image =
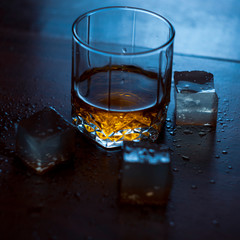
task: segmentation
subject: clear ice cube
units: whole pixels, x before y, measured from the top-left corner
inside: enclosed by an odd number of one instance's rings
[[[168,200],[169,192],[170,194],[172,176],[170,167],[171,163],[168,148],[155,144],[151,143],[131,142],[124,142],[123,147],[123,158],[121,175],[120,184],[120,200],[122,203],[139,204],[158,205],[165,204]]]
[[[176,124],[181,125],[203,125],[214,126],[216,125],[218,105],[218,98],[216,92],[214,88],[214,79],[213,74],[202,71],[184,71],[180,72],[174,72],[175,90],[175,100],[176,120]]]
[[[44,108],[44,109],[36,113],[28,118],[23,120],[19,122],[17,129],[16,144],[16,150],[18,155],[23,161],[26,164],[36,171],[37,173],[41,174],[47,171],[56,165],[69,159],[74,151],[75,141],[75,128],[70,124],[59,114],[52,108]]]

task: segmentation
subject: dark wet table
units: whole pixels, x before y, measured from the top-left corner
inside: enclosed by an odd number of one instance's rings
[[[93,144],[79,134],[77,141],[77,151],[73,161],[41,176],[35,174],[15,156],[15,128],[19,121],[46,106],[53,106],[70,121],[71,110],[70,96],[71,72],[71,24],[76,17],[84,11],[100,6],[96,1],[92,1],[92,5],[86,2],[72,1],[20,1],[1,1],[0,6],[0,129],[0,239],[7,239],[125,239],[239,239],[240,206],[240,174],[239,143],[240,115],[239,111],[240,101],[239,95],[240,83],[240,63],[238,59],[196,56],[175,52],[173,71],[203,70],[214,74],[215,86],[219,99],[218,119],[216,129],[191,127],[176,127],[174,121],[174,102],[173,93],[168,115],[168,121],[158,142],[168,145],[171,150],[173,184],[169,200],[165,207],[129,206],[119,204],[119,168],[122,155],[121,150],[107,151]]]

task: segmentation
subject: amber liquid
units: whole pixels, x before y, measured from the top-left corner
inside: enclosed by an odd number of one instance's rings
[[[79,129],[101,145],[108,148],[119,146],[122,141],[138,141],[147,138],[156,139],[161,128],[162,124],[165,120],[167,106],[169,102],[170,86],[170,82],[168,93],[161,91],[162,82],[158,80],[158,76],[155,72],[148,71],[132,66],[124,66],[116,65],[111,67],[107,66],[102,68],[94,68],[85,72],[77,79],[73,79],[72,92],[72,110],[73,122],[77,125]]]

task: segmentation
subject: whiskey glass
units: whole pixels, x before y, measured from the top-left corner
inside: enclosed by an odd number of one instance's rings
[[[165,120],[170,97],[172,73],[173,47],[175,32],[174,27],[167,19],[156,13],[142,9],[129,7],[107,7],[88,12],[77,18],[73,24],[72,31],[72,87],[71,91],[72,111],[72,120],[81,132],[105,148],[113,148],[121,146],[123,141],[155,141],[158,137]]]

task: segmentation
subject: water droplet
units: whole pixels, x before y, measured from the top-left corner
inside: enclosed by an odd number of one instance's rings
[[[166,127],[168,129],[172,128],[171,127],[171,125],[167,124]]]
[[[197,186],[193,184],[192,186],[191,184],[191,188],[194,190],[197,189]]]
[[[77,191],[74,195],[79,201],[81,197],[81,194],[78,192]]]
[[[125,48],[123,48],[122,51],[123,53],[127,53],[127,49]]]
[[[216,157],[217,159],[221,157],[219,155],[215,155],[215,159]]]
[[[171,170],[173,170],[173,172],[179,172],[179,169],[175,167]]]
[[[214,184],[215,184],[215,180],[213,179],[212,178],[209,182],[209,183]]]
[[[219,224],[218,220],[214,219],[213,221],[212,219],[212,224],[215,225],[219,225]]]
[[[182,146],[179,144],[175,146],[178,148],[180,148]]]
[[[169,133],[172,137],[173,135],[174,137],[175,133],[174,131],[170,131]]]
[[[189,161],[190,159],[188,156],[184,155],[182,155],[182,159],[185,161]]]
[[[193,132],[191,130],[187,129],[183,131],[183,133],[188,135],[189,134],[193,134]]]
[[[228,153],[225,149],[224,151],[223,149],[222,154],[227,154]]]
[[[232,169],[232,166],[230,165],[229,164],[228,169]]]
[[[200,131],[199,134],[200,137],[202,137],[206,135],[206,132]]]
[[[169,224],[172,228],[173,227],[175,226],[175,222],[174,221],[170,221]]]

